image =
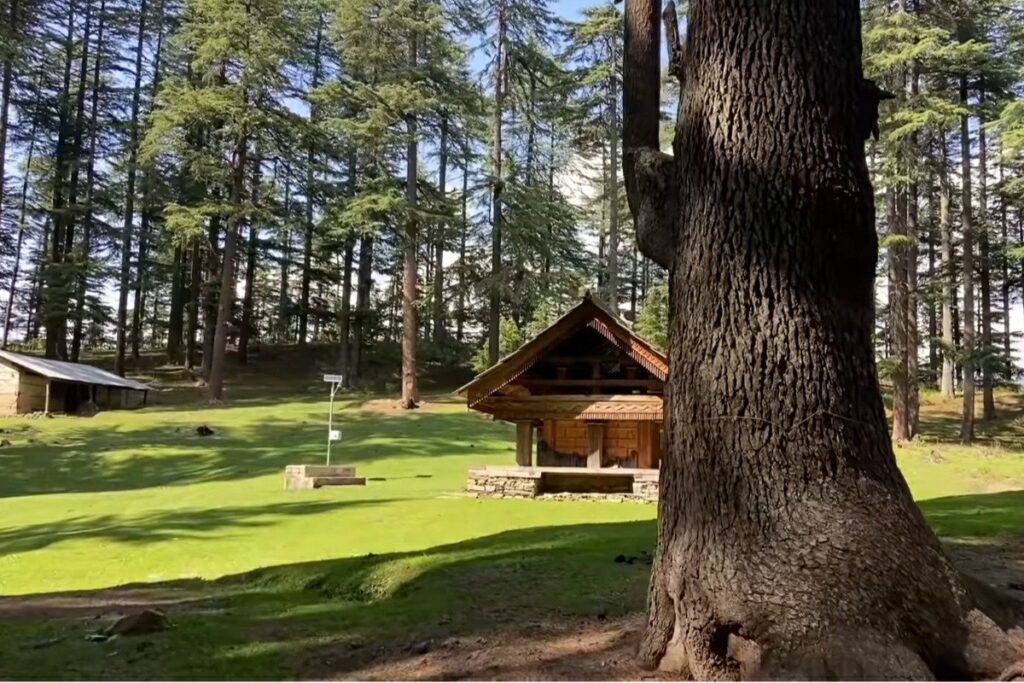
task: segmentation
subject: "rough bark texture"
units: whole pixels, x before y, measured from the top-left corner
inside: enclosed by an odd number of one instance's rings
[[[994,419],[996,415],[993,390],[994,380],[990,357],[993,351],[992,328],[991,266],[990,229],[988,210],[988,189],[987,138],[983,114],[984,94],[982,92],[979,103],[978,142],[979,182],[978,205],[978,214],[979,280],[981,315],[981,350],[985,354],[982,367],[983,420],[988,421]]]
[[[496,44],[496,65],[494,77],[494,104],[490,155],[492,192],[491,281],[488,297],[488,359],[491,366],[499,360],[500,344],[501,294],[500,278],[502,269],[502,193],[504,188],[502,135],[503,131],[504,99],[504,84],[507,66],[506,42],[507,20],[505,0],[499,0],[498,20]]]
[[[649,591],[649,623],[639,651],[642,661],[704,679],[764,676],[839,679],[993,676],[1019,656],[1003,631],[981,612],[917,509],[894,459],[877,380],[872,345],[874,272],[877,255],[873,200],[862,144],[874,128],[880,92],[862,78],[859,5],[855,0],[697,0],[691,3],[687,46],[672,51],[685,79],[673,160],[658,156],[657,166],[670,174],[649,185],[659,191],[675,187],[675,211],[658,230],[671,235],[670,377],[667,387],[667,445],[661,472],[659,547]],[[997,645],[984,662],[977,656],[986,637]],[[640,225],[645,199],[633,207]]]

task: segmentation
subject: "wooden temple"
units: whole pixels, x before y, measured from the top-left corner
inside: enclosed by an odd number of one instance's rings
[[[468,490],[479,495],[523,497],[553,492],[580,493],[614,493],[645,498],[657,492],[657,473],[661,458],[664,385],[668,374],[668,360],[609,308],[587,293],[580,303],[543,331],[459,390],[466,398],[468,407],[516,425],[516,467],[471,469]],[[642,482],[645,495],[638,496],[637,482]]]

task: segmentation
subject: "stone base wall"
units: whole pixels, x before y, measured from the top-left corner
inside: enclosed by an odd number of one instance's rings
[[[532,477],[510,476],[482,471],[471,471],[466,486],[466,491],[478,497],[503,498],[533,498],[538,495],[540,486],[540,477]]]
[[[539,498],[551,500],[585,500],[592,501],[657,503],[659,494],[657,473],[637,473],[634,477],[630,491],[601,492],[597,491],[563,491],[548,493],[544,491],[543,477],[545,473],[539,468],[481,468],[470,470],[466,486],[467,493],[478,498]],[[567,474],[562,470],[561,475]]]

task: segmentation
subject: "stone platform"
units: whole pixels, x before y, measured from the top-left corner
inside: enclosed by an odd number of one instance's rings
[[[285,467],[285,489],[292,490],[314,489],[329,486],[366,485],[365,477],[357,477],[355,465],[290,465]]]
[[[564,467],[510,467],[488,466],[469,469],[466,491],[477,497],[502,498],[549,498],[575,500],[614,500],[656,503],[658,499],[658,470],[650,469]]]

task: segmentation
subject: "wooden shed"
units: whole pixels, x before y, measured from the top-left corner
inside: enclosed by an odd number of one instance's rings
[[[623,480],[611,488],[625,488],[635,482],[634,472],[656,482],[662,451],[663,392],[668,370],[667,359],[609,308],[588,293],[580,303],[531,340],[462,387],[468,407],[516,425],[516,467],[526,469],[515,474],[520,479],[534,474],[541,490],[545,480],[559,481],[573,489],[602,489],[611,476]],[[480,475],[477,480],[487,480],[482,486],[503,489],[502,482]]]
[[[149,389],[146,385],[88,365],[48,359],[0,350],[0,415],[12,415],[36,412],[77,414],[85,403],[94,403],[98,409],[127,409],[145,406]]]

